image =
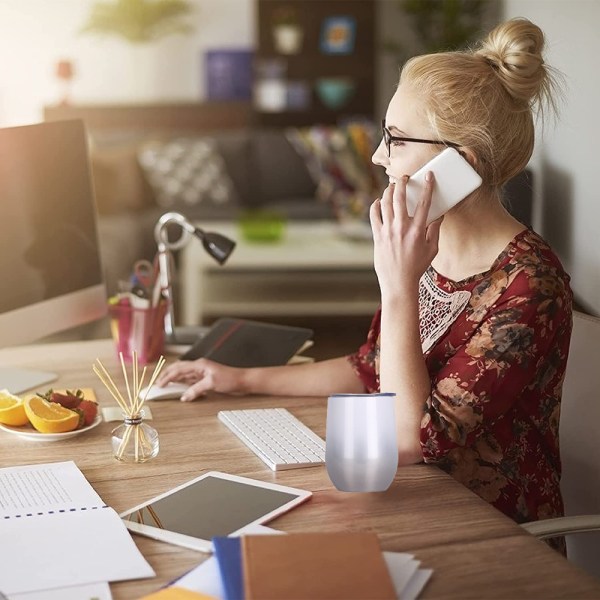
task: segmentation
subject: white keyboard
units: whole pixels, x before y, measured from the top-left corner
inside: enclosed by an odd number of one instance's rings
[[[264,462],[274,471],[325,464],[325,442],[300,421],[285,409],[279,407],[271,409],[233,410],[219,411],[218,417],[230,430]]]

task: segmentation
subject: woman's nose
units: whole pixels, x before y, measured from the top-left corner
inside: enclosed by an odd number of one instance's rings
[[[389,163],[389,159],[385,147],[383,138],[373,154],[372,158],[372,162],[377,165],[384,167]]]

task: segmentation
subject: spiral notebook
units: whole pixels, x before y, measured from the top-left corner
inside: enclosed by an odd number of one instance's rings
[[[152,577],[156,574],[140,553],[117,513],[103,502],[73,461],[4,468],[0,469],[0,539],[2,543],[2,567],[0,571],[0,590],[8,595],[97,582],[116,581]]]

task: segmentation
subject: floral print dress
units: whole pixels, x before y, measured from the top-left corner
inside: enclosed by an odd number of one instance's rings
[[[421,443],[424,461],[437,465],[498,509],[519,523],[563,515],[563,506],[560,491],[560,466],[558,432],[562,384],[565,372],[572,325],[572,297],[568,276],[545,241],[531,230],[524,230],[513,239],[487,272],[456,282],[447,279],[430,267],[422,278],[421,291],[425,280],[451,302],[461,294],[460,310],[447,311],[447,324],[439,328],[439,314],[434,321],[435,339],[425,342],[431,328],[431,302],[423,302],[420,292],[420,319],[424,354],[433,389],[426,402],[421,427]],[[380,319],[380,309],[374,317],[366,342],[349,360],[369,392],[379,391],[378,362]]]

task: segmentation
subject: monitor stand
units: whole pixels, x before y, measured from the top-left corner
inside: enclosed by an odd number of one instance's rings
[[[25,369],[21,369],[14,367],[0,367],[0,389],[6,389],[13,394],[18,394],[31,389],[56,380],[58,377],[56,373]]]

